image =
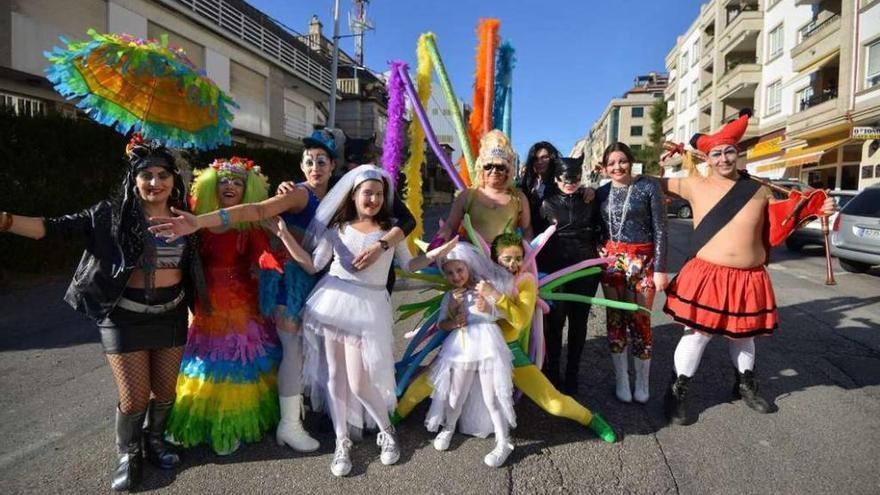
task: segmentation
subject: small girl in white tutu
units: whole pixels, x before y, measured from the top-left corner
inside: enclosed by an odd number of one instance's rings
[[[428,430],[434,432],[440,429],[433,443],[436,450],[447,451],[456,427],[463,433],[483,438],[495,433],[496,446],[483,460],[490,467],[501,467],[513,450],[509,437],[509,429],[516,426],[513,407],[512,363],[513,357],[496,323],[500,316],[495,309],[495,301],[487,301],[477,294],[475,287],[481,280],[490,283],[504,293],[512,292],[512,279],[508,272],[485,257],[473,245],[461,243],[440,261],[440,268],[454,289],[446,293],[441,303],[439,329],[449,333],[431,367],[432,401],[426,420]]]
[[[367,418],[380,428],[376,443],[381,447],[380,460],[385,465],[395,464],[401,455],[389,414],[396,406],[394,363],[392,352],[392,307],[386,284],[391,263],[395,258],[404,270],[412,271],[423,268],[455,246],[457,239],[416,258],[412,258],[403,242],[392,248],[380,238],[391,229],[390,206],[393,200],[388,173],[372,165],[363,165],[346,173],[321,201],[305,237],[315,246],[312,256],[308,254],[285,229],[283,221],[278,222],[278,234],[294,258],[308,273],[316,273],[330,263],[329,270],[316,285],[303,308],[302,326],[307,344],[303,378],[310,389],[313,408],[323,410],[325,397],[333,422],[336,438],[336,449],[330,472],[337,476],[345,476],[351,471],[349,425],[362,430]],[[356,256],[378,240],[385,250],[375,262],[359,271],[352,266]]]

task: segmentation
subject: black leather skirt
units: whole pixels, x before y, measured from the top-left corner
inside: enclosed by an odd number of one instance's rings
[[[181,286],[153,288],[151,300],[147,301],[144,289],[125,288],[122,298],[129,302],[128,306],[147,305],[151,308],[125,308],[126,304],[121,301],[105,319],[98,323],[104,353],[113,354],[182,346],[186,343],[188,320],[187,304],[181,299]],[[160,312],[156,312],[156,306],[170,306]]]

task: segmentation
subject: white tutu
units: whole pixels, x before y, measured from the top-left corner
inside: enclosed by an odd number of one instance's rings
[[[302,319],[306,348],[303,374],[305,385],[310,392],[312,406],[317,411],[329,410],[326,404],[327,397],[328,372],[324,344],[325,338],[360,347],[363,362],[373,384],[381,395],[389,412],[393,411],[397,405],[393,364],[392,330],[393,324],[390,298],[384,286],[380,287],[361,285],[329,275],[320,280],[305,304]],[[375,424],[349,388],[347,402],[348,407],[347,420],[355,428],[374,427]]]
[[[453,370],[469,370],[477,373],[465,400],[458,422],[458,429],[463,433],[484,438],[493,433],[494,429],[482,396],[481,380],[488,376],[493,382],[493,388],[497,401],[511,429],[516,426],[513,402],[512,364],[513,356],[503,337],[500,329],[491,316],[476,311],[473,305],[469,305],[468,326],[452,331],[445,340],[437,357],[431,366],[432,400],[425,422],[428,431],[436,432],[443,425],[448,408]],[[469,293],[467,302],[472,302],[472,297]],[[446,314],[443,307],[440,314]]]

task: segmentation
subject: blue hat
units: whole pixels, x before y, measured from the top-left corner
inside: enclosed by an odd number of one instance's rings
[[[337,159],[336,148],[336,142],[334,137],[326,128],[321,130],[316,130],[308,137],[303,138],[302,141],[306,148],[314,148],[318,147],[324,149],[333,160]]]

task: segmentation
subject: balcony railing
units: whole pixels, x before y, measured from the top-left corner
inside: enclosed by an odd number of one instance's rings
[[[266,28],[255,19],[222,0],[161,0],[162,3],[169,4],[180,10],[188,10],[204,21],[217,27],[221,31],[252,46],[266,58],[277,62],[298,77],[329,93],[333,80],[329,68],[318,61],[305,45],[295,44]],[[301,36],[297,33],[290,33],[292,37]]]
[[[820,94],[815,94],[803,97],[799,102],[799,110],[803,111],[807,109],[820,104],[837,98],[838,94],[837,88],[833,88]]]
[[[833,14],[833,15],[820,22],[816,19],[815,19],[803,27],[798,32],[798,44],[805,41],[829,26],[840,18],[839,14]]]

